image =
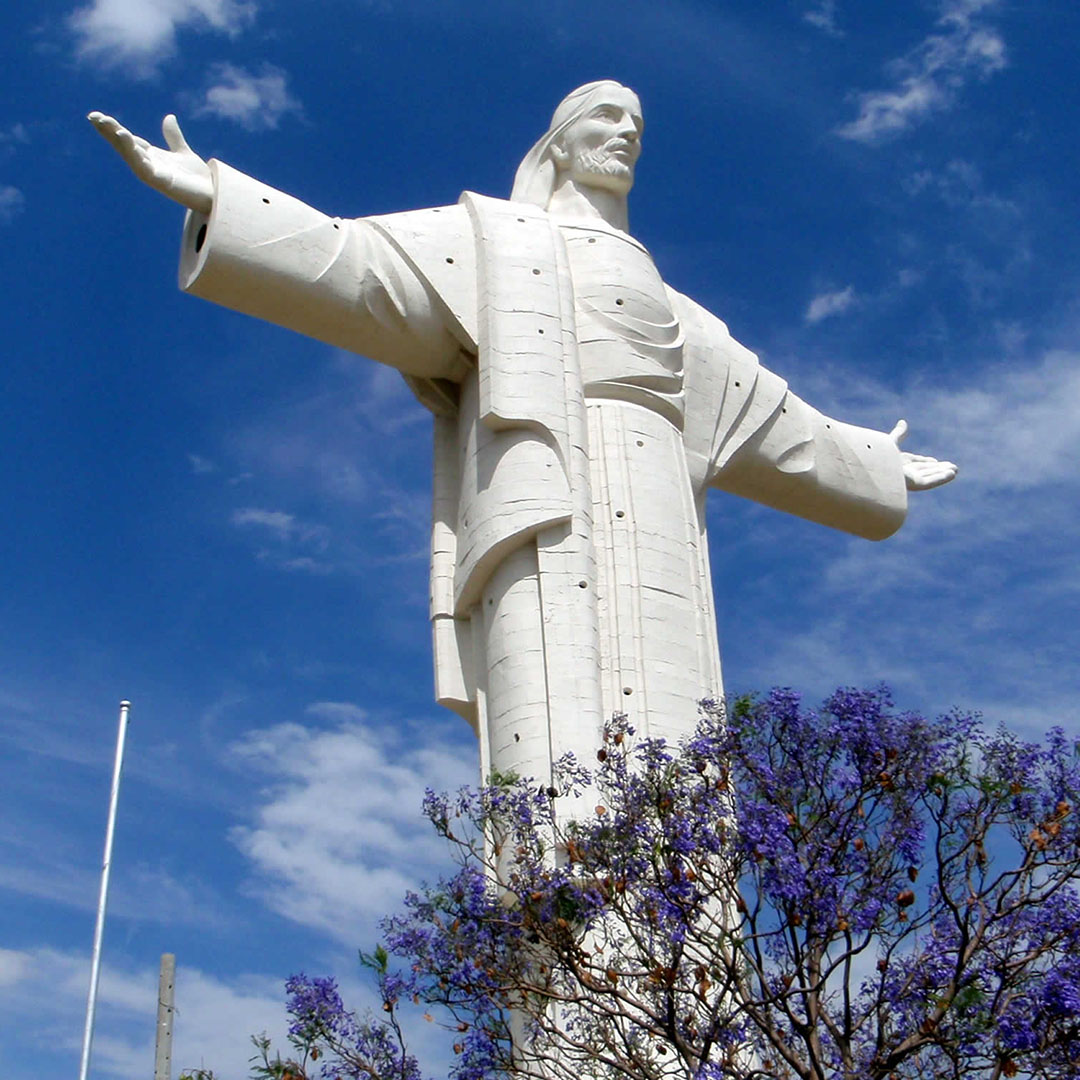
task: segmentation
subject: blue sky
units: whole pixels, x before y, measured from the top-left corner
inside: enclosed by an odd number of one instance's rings
[[[891,682],[902,705],[934,711],[962,705],[1031,734],[1058,722],[1075,731],[1080,421],[1080,243],[1075,52],[1080,11],[1072,0],[941,0],[877,6],[846,0],[488,3],[453,0],[90,0],[8,5],[0,17],[0,249],[4,287],[0,568],[0,746],[6,807],[0,825],[0,1060],[6,1075],[66,1080],[76,1073],[118,700],[134,701],[120,813],[93,1075],[111,1079],[150,1075],[159,953],[178,954],[176,1066],[212,1065],[226,1077],[245,1076],[249,1032],[282,1030],[281,983],[291,971],[334,972],[362,1003],[354,950],[373,944],[375,921],[443,858],[418,813],[422,788],[470,781],[475,754],[466,725],[431,703],[426,570],[429,421],[393,371],[181,295],[175,285],[180,209],[136,183],[83,117],[98,108],[156,140],[163,113],[176,111],[192,145],[334,214],[356,215],[451,203],[463,188],[500,196],[563,93],[592,78],[616,77],[640,91],[647,123],[630,223],[670,283],[705,304],[803,396],[832,415],[888,430],[901,415],[912,424],[908,447],[958,461],[962,475],[951,487],[915,498],[907,526],[886,544],[866,544],[719,494],[709,514],[728,690],[791,684],[817,696],[838,683]],[[418,1035],[437,1063],[436,1032]]]

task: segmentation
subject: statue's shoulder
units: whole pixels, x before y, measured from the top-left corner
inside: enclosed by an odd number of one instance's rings
[[[473,227],[465,207],[460,204],[451,205],[364,218],[364,222],[383,236],[431,288],[461,331],[457,336],[464,342],[476,342],[477,283],[476,250]]]
[[[685,329],[696,328],[704,331],[714,338],[731,338],[730,333],[726,323],[699,303],[665,283],[669,300],[675,313]]]
[[[733,337],[725,323],[702,305],[668,287],[669,300],[683,330],[688,414],[700,405],[705,416],[711,416],[716,402],[723,401],[724,422],[732,422],[752,397],[760,408],[771,409],[786,392],[786,382],[762,366],[757,355]]]
[[[734,338],[725,322],[699,303],[670,287],[665,285],[674,312],[680,321],[689,342],[721,350],[724,354],[727,362],[746,370],[759,368],[759,360],[755,353]]]
[[[369,216],[362,220],[393,240],[399,245],[420,246],[427,244],[453,244],[465,241],[472,242],[472,233],[465,208],[461,203],[450,205],[405,211],[382,215]]]
[[[394,235],[422,241],[426,239],[450,239],[457,236],[473,238],[475,228],[469,223],[479,219],[509,219],[519,222],[526,220],[549,221],[549,214],[538,206],[465,191],[456,204],[371,216],[362,220]]]

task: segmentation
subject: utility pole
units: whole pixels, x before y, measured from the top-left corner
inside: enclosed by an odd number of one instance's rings
[[[119,723],[104,851],[99,898],[92,955],[92,962],[79,1079],[86,1080],[89,1067],[96,1007],[105,917],[118,798],[129,713],[131,706],[129,701],[125,700],[120,703]]]
[[[161,956],[159,984],[157,1022],[155,1052],[155,1063],[154,1080],[171,1080],[171,1058],[174,1006],[175,954],[166,953]]]

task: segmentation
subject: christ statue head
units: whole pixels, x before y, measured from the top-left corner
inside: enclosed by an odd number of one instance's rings
[[[556,187],[567,178],[579,187],[602,189],[624,198],[633,183],[635,165],[641,151],[642,111],[637,95],[627,87],[613,80],[600,80],[578,88],[565,97],[556,109],[548,131],[534,146],[518,168],[511,200],[535,203],[546,208]]]
[[[634,167],[641,151],[641,134],[643,126],[640,103],[632,90],[618,86],[603,95],[603,99],[590,107],[579,116],[552,141],[550,152],[558,174],[567,174],[578,186],[604,188],[623,195],[629,192],[634,180]]]

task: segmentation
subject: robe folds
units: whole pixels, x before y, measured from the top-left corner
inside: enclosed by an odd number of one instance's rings
[[[605,715],[626,710],[641,731],[675,738],[694,727],[697,699],[722,693],[705,526],[705,497],[712,486],[872,540],[890,536],[904,520],[907,498],[899,450],[889,435],[832,420],[804,402],[730,335],[723,321],[669,288],[665,298],[682,331],[679,413],[662,415],[636,402],[588,393],[579,358],[579,306],[561,225],[539,207],[466,193],[457,205],[361,219],[334,219],[215,160],[212,214],[188,213],[182,242],[180,282],[185,291],[396,367],[435,418],[431,590],[437,699],[470,720],[480,739],[482,773],[511,771],[549,781],[553,761],[569,750],[590,761]]]

